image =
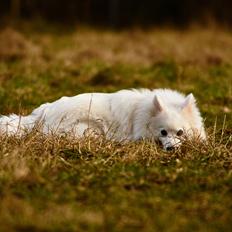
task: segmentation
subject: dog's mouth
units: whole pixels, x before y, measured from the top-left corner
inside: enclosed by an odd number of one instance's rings
[[[173,151],[177,149],[177,148],[181,146],[182,142],[180,141],[177,142],[173,144],[169,142],[163,143],[163,142],[159,140],[158,139],[157,144],[162,147],[165,151]]]

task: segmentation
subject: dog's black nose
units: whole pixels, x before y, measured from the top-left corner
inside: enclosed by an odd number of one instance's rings
[[[171,151],[174,150],[175,147],[174,146],[170,146],[166,148],[167,151]]]

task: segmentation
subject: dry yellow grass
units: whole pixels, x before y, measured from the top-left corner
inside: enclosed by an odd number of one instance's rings
[[[67,65],[73,64],[77,65],[80,63],[87,62],[92,59],[96,59],[101,60],[109,64],[122,63],[130,64],[149,65],[166,60],[172,60],[178,63],[203,65],[206,64],[219,64],[223,62],[230,63],[232,59],[232,36],[230,32],[219,28],[220,27],[204,28],[194,27],[186,30],[162,29],[145,30],[135,29],[120,31],[94,30],[86,29],[81,27],[71,32],[61,32],[58,36],[46,33],[40,34],[34,33],[33,36],[26,36],[11,28],[7,28],[1,31],[0,36],[1,39],[0,54],[2,58],[23,57],[27,54],[33,56],[41,56],[40,49],[46,54],[49,51],[54,52],[52,59],[57,59],[57,61],[63,62]]]

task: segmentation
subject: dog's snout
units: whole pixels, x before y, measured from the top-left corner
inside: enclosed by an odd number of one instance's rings
[[[168,151],[171,151],[175,149],[175,147],[173,146],[169,146],[165,149]]]

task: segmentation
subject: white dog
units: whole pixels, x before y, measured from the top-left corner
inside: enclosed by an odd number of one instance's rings
[[[135,141],[141,139],[154,139],[161,142],[165,150],[170,150],[180,145],[183,138],[196,136],[201,139],[206,139],[204,127],[200,113],[195,103],[194,97],[191,93],[186,97],[182,94],[172,90],[166,89],[156,89],[154,90],[142,89],[140,90],[123,90],[113,93],[108,94],[104,93],[90,93],[82,94],[72,97],[64,97],[54,102],[44,104],[37,108],[28,116],[23,116],[13,115],[0,117],[0,131],[9,135],[15,134],[20,135],[32,129],[38,122],[42,122],[42,132],[47,133],[51,132],[56,133],[72,133],[77,137],[83,136],[89,131],[104,135],[110,139],[114,139],[118,141],[127,140]]]

